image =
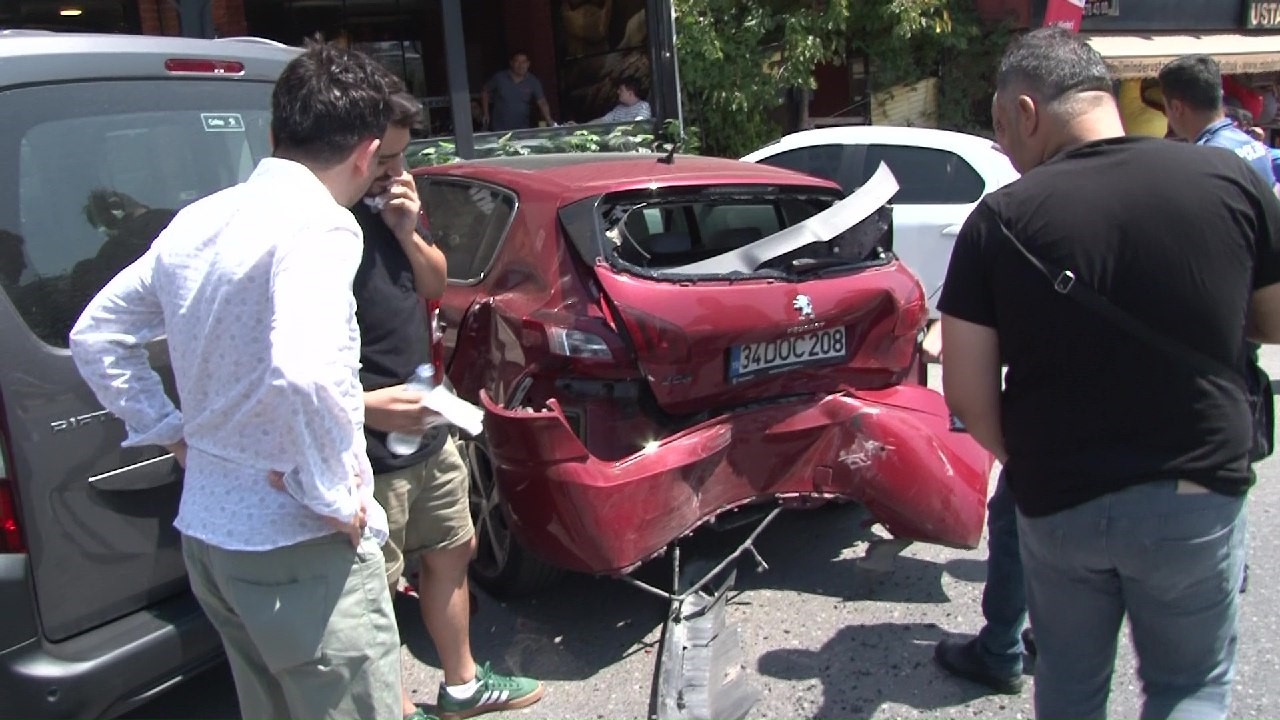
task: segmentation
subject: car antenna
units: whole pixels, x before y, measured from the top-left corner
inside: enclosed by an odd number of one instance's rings
[[[659,158],[658,162],[670,165],[673,165],[678,146],[675,142],[672,142],[668,151],[662,158]]]

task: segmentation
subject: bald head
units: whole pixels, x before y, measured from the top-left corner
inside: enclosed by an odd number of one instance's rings
[[[1026,172],[1070,145],[1124,134],[1113,93],[1110,74],[1100,54],[1077,36],[1060,28],[1046,28],[1027,33],[1011,43],[1001,60],[997,73],[993,118],[998,141],[1020,172]]]
[[[1061,28],[1044,28],[1027,33],[1011,43],[1001,60],[996,77],[996,90],[1002,94],[1013,92],[1030,95],[1040,103],[1047,105],[1074,95],[1093,92],[1111,94],[1112,82],[1109,71],[1099,53],[1078,37]]]

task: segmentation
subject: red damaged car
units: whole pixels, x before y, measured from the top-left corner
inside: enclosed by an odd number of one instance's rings
[[[460,395],[486,409],[485,433],[463,443],[472,471],[472,501],[481,546],[472,570],[486,588],[510,594],[536,589],[560,570],[623,575],[722,512],[750,504],[814,505],[826,500],[859,501],[894,537],[973,548],[981,535],[991,458],[966,433],[954,431],[942,397],[917,383],[918,339],[928,311],[921,284],[893,255],[890,199],[897,186],[885,168],[847,199],[834,183],[768,166],[691,156],[569,154],[514,157],[460,163],[415,171],[432,232],[448,256],[450,283],[441,305],[447,375]]]

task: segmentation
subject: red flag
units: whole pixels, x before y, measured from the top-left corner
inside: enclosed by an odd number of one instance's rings
[[[1046,7],[1043,26],[1047,27],[1058,26],[1063,27],[1073,32],[1078,32],[1080,28],[1084,10],[1085,0],[1048,0]]]

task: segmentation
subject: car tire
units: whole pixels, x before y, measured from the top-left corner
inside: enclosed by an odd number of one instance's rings
[[[550,587],[562,579],[566,571],[540,560],[523,547],[510,530],[503,508],[487,445],[482,438],[459,439],[459,448],[468,467],[470,479],[469,499],[477,540],[476,554],[470,565],[470,573],[473,580],[491,594],[500,597],[517,597],[530,595]]]

